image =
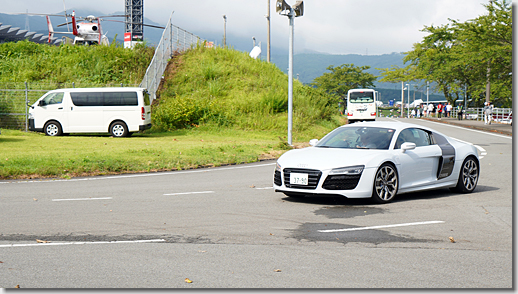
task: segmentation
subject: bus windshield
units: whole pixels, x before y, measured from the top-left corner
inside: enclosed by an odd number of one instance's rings
[[[374,99],[373,92],[369,91],[370,92],[350,92],[349,95],[349,102],[354,103],[370,103],[374,102]]]

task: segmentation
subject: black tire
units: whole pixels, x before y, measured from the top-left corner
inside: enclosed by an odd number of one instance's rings
[[[44,131],[45,135],[50,136],[58,136],[62,135],[62,130],[61,126],[58,122],[54,121],[50,121],[46,123],[44,127]]]
[[[453,190],[457,192],[464,193],[471,193],[475,189],[478,182],[479,174],[479,164],[475,157],[470,156],[465,159],[462,164],[457,185]]]
[[[399,180],[397,170],[392,164],[386,163],[381,165],[376,173],[373,185],[372,200],[377,203],[388,203],[392,201],[395,197],[397,193],[398,189]]]
[[[124,137],[128,136],[128,130],[127,125],[123,122],[118,122],[111,123],[109,131],[112,136],[115,137]]]

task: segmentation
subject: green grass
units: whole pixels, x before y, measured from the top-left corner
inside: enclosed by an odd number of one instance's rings
[[[0,179],[18,179],[55,177],[64,178],[83,176],[178,170],[202,167],[212,167],[230,164],[247,163],[276,158],[286,151],[285,137],[287,133],[265,132],[251,132],[221,128],[205,128],[201,127],[190,130],[180,130],[169,132],[136,134],[128,138],[113,138],[107,135],[94,135],[90,134],[50,137],[37,133],[3,129],[0,138]],[[298,139],[304,137],[304,142],[308,142],[310,138],[323,136],[319,126],[302,134],[297,134]]]

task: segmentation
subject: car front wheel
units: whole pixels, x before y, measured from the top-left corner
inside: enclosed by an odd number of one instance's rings
[[[54,121],[51,121],[47,123],[44,128],[44,131],[47,136],[60,136],[62,133],[61,125],[58,123]]]
[[[379,203],[387,203],[393,200],[397,193],[398,187],[398,176],[396,168],[392,164],[385,163],[380,167],[376,173],[373,186],[372,201]]]
[[[458,181],[455,190],[462,193],[471,193],[475,188],[477,184],[479,176],[479,168],[478,163],[474,157],[467,157],[464,161],[461,168]]]

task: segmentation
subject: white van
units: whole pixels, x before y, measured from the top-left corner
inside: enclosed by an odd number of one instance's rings
[[[40,98],[29,108],[29,130],[43,132],[49,136],[57,136],[72,133],[109,133],[115,137],[123,137],[131,135],[133,132],[142,131],[151,127],[151,110],[149,94],[145,88],[119,87],[115,88],[76,88],[52,90],[48,92]]]

